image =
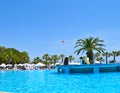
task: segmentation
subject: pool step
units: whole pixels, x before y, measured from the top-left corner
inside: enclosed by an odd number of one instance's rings
[[[60,73],[93,73],[97,74],[97,73],[112,72],[120,72],[120,64],[102,64],[98,65],[69,65],[65,66],[67,65],[63,66],[65,65],[59,66],[57,66],[57,72]]]

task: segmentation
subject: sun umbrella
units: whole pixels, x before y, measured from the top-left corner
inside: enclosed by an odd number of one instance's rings
[[[20,63],[20,64],[17,65],[19,66],[24,66],[24,65]]]
[[[0,66],[2,67],[6,67],[6,66],[3,62]]]
[[[44,64],[39,62],[40,63],[38,63],[34,66],[41,66],[39,67],[46,66]]]
[[[12,65],[13,64],[8,64],[5,66],[7,66],[11,67]]]

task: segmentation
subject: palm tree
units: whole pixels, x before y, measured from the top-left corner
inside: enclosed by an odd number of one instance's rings
[[[99,39],[98,37],[94,38],[95,37],[88,37],[90,38],[81,39],[77,40],[76,45],[75,43],[75,48],[79,48],[74,52],[78,54],[77,55],[82,52],[82,53],[86,51],[86,54],[89,59],[89,60],[92,65],[93,61],[93,51],[95,50],[99,52],[99,53],[104,52],[105,49],[102,47],[106,46],[102,43],[105,41]]]
[[[71,54],[70,56],[68,56],[69,61],[72,62],[70,61],[74,60],[74,58]]]
[[[117,51],[112,51],[113,59],[114,62],[116,62],[116,56],[120,55],[119,54],[119,52]]]
[[[53,61],[55,67],[55,63],[59,60],[59,57],[56,55],[52,55],[51,58]]]
[[[62,63],[63,63],[65,55],[64,54],[60,54],[59,58],[60,58]]]
[[[43,61],[42,60],[40,57],[36,57],[33,59],[33,63],[36,64]]]
[[[98,52],[94,54],[95,58],[98,59],[100,57],[100,53]]]
[[[48,66],[48,62],[50,58],[48,54],[44,54],[43,57],[43,59],[45,60],[45,64],[47,68]]]
[[[95,52],[95,56],[94,54],[96,60],[101,62],[100,63],[101,65],[102,61],[104,61],[103,57],[101,57],[101,55],[98,51],[96,54]]]
[[[106,60],[106,64],[108,64],[108,57],[112,56],[111,55],[111,53],[109,52],[105,52],[104,51],[103,56],[107,57],[105,58]]]
[[[100,63],[101,65],[102,61],[104,61],[103,57],[100,57],[96,59],[101,62]]]
[[[118,56],[120,56],[120,49],[118,52]]]

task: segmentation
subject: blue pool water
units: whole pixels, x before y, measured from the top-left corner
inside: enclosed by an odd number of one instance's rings
[[[59,74],[55,73],[58,71],[54,70],[28,70],[24,71],[5,71],[0,72],[0,91],[3,91],[17,93],[120,93],[120,72],[112,73],[93,74]]]

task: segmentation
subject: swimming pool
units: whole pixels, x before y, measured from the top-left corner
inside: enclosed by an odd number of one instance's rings
[[[17,93],[120,93],[120,88],[119,90],[120,84],[120,72],[111,73],[93,74],[60,74],[56,73],[56,70],[27,70],[23,71],[22,70],[18,71],[4,71],[0,72],[0,91],[3,91]]]

